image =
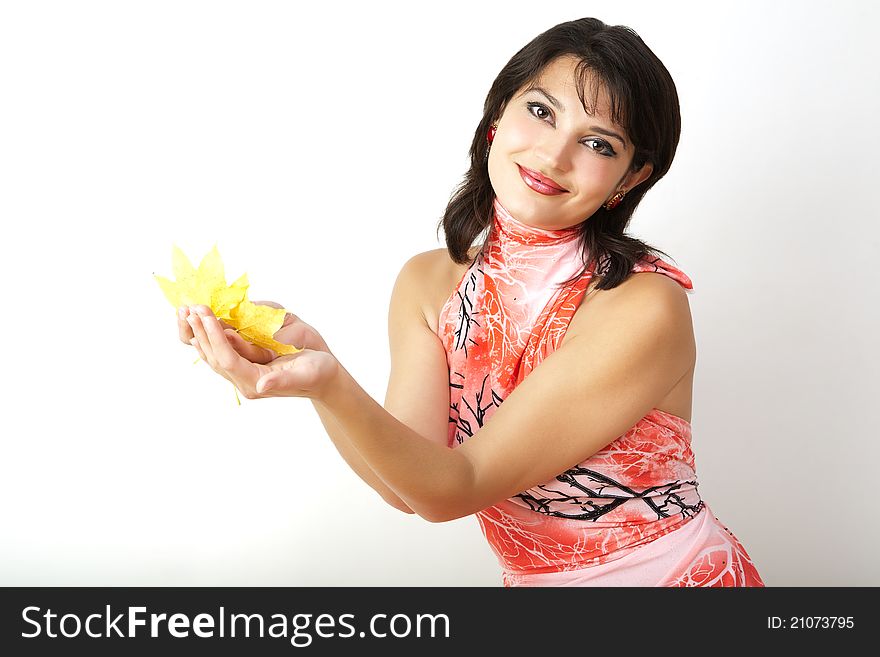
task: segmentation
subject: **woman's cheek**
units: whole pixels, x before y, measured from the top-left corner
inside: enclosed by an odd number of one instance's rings
[[[524,124],[520,122],[514,122],[505,133],[505,141],[507,145],[506,149],[515,152],[529,149],[534,146],[537,141],[540,137],[540,132],[534,125]]]

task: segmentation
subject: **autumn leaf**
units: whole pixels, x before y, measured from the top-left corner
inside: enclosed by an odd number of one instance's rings
[[[282,327],[287,311],[253,303],[246,298],[249,284],[245,273],[227,287],[222,260],[216,245],[203,259],[196,270],[186,256],[175,244],[172,253],[172,269],[175,277],[175,281],[153,274],[167,299],[175,309],[185,305],[207,305],[217,318],[227,324],[246,340],[258,346],[272,350],[280,355],[295,353],[302,350],[290,345],[276,341],[273,336]]]

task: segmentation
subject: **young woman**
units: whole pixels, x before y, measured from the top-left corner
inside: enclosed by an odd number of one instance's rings
[[[449,203],[442,223],[448,248],[418,254],[404,264],[393,289],[389,317],[392,368],[384,408],[375,402],[336,359],[318,332],[291,313],[275,338],[304,349],[283,358],[247,343],[202,306],[180,309],[179,336],[250,399],[284,396],[311,398],[333,443],[351,467],[392,506],[437,523],[475,514],[502,567],[504,586],[764,586],[746,550],[700,498],[691,443],[691,394],[696,352],[688,300],[691,279],[624,231],[642,196],[669,170],[678,142],[681,123],[676,88],[664,65],[632,30],[590,18],[560,24],[536,37],[510,60],[492,84],[470,149],[471,167]]]

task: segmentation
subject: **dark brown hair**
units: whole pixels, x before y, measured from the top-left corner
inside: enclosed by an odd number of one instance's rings
[[[557,25],[539,35],[513,56],[496,77],[485,100],[483,116],[475,131],[469,153],[471,166],[453,193],[438,228],[443,227],[450,256],[457,264],[471,263],[467,252],[478,236],[492,225],[494,193],[488,173],[486,135],[490,125],[500,117],[509,101],[519,89],[538,78],[546,66],[560,56],[571,55],[580,59],[577,70],[580,82],[578,93],[586,111],[593,115],[600,86],[604,87],[610,98],[610,118],[624,128],[635,150],[630,170],[636,172],[648,161],[654,166],[651,175],[627,193],[622,201],[611,211],[601,207],[581,224],[579,241],[584,257],[584,268],[563,285],[578,279],[591,267],[600,278],[598,289],[612,289],[628,278],[635,263],[649,253],[669,255],[625,233],[632,215],[645,193],[666,174],[673,160],[680,134],[680,113],[677,91],[668,70],[633,30],[624,26],[609,26],[596,18],[583,18]],[[592,98],[589,108],[585,98],[584,83],[591,74],[593,78]]]

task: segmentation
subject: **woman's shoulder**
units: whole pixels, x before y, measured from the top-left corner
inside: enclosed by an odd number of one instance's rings
[[[439,316],[443,306],[454,291],[456,286],[480,250],[479,244],[468,251],[469,262],[461,264],[453,261],[446,247],[421,252],[411,257],[403,267],[408,270],[407,277],[418,292],[426,323],[437,333]]]
[[[435,285],[442,279],[448,276],[453,264],[446,248],[440,248],[421,252],[410,257],[404,264],[401,273],[422,289],[427,289]]]
[[[417,254],[413,258],[423,258],[427,260],[434,260],[439,263],[445,263],[457,267],[462,267],[466,268],[471,263],[464,264],[455,263],[446,247],[434,249]],[[471,247],[468,251],[468,259],[472,262],[482,247],[478,244]]]
[[[591,284],[572,318],[565,336],[566,341],[580,333],[589,333],[628,309],[638,312],[643,309],[664,307],[670,309],[678,315],[683,326],[691,326],[690,308],[686,293],[690,288],[690,280],[679,270],[675,270],[680,276],[668,270],[641,265],[634,268],[631,274],[621,283],[612,289],[604,290],[597,289]]]
[[[417,253],[405,261],[398,276],[405,284],[415,286],[422,290],[428,289],[433,286],[448,275],[451,261],[445,248],[434,249]]]
[[[472,263],[480,249],[479,245],[471,248],[468,252],[468,263],[454,263],[446,247],[421,252],[411,257],[406,265],[412,270],[412,274],[416,276],[430,288],[446,287],[453,278],[453,283],[457,282]]]

